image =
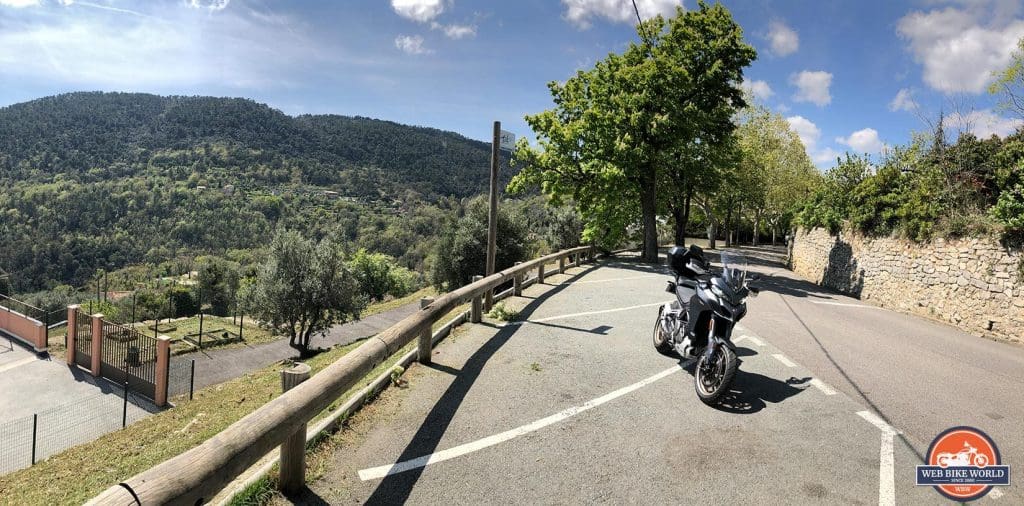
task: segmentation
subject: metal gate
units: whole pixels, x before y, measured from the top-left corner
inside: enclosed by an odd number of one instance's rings
[[[156,387],[156,339],[146,335],[130,327],[104,321],[103,328],[103,342],[100,375],[123,385],[127,379],[130,389],[150,399],[154,399]]]
[[[91,369],[92,339],[92,319],[90,315],[85,314],[77,310],[76,319],[75,361],[80,366],[86,369]]]

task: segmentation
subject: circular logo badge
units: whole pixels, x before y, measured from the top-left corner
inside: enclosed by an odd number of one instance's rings
[[[949,429],[939,434],[931,444],[927,454],[927,466],[934,468],[951,478],[948,483],[934,485],[935,489],[948,498],[957,501],[971,501],[981,498],[991,490],[993,484],[987,480],[978,480],[974,478],[998,474],[1001,462],[999,452],[993,440],[986,433],[971,427],[961,426]]]

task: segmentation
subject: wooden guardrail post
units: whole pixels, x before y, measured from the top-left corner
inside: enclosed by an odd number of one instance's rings
[[[482,304],[483,306],[482,294],[478,294],[472,298],[471,315],[471,323],[478,323],[482,321]],[[482,279],[482,276],[477,275],[472,277],[472,282],[476,282]]]
[[[545,266],[542,262],[538,267],[538,284],[544,284],[545,274]]]
[[[558,272],[559,274],[563,274],[565,270],[565,256],[560,256],[559,259],[559,267]]]
[[[524,275],[523,273],[515,273],[513,280],[513,296],[521,296],[522,292],[522,287],[523,283]],[[515,266],[518,266],[522,264],[522,262],[515,262]]]
[[[101,373],[101,366],[103,342],[104,338],[103,331],[103,314],[100,313],[91,315],[91,337],[92,341],[91,352],[91,374],[95,377],[99,377]]]
[[[581,264],[581,253],[577,253],[573,255],[574,261],[573,263],[574,267],[579,267]]]
[[[432,342],[432,325],[427,325],[420,335],[418,345],[418,361],[422,364],[431,364]],[[420,301],[421,309],[425,308],[436,300],[432,297],[423,297]]]
[[[307,424],[304,423],[282,443],[280,449],[280,473],[279,486],[282,491],[288,493],[294,493],[302,490],[305,486],[305,452]],[[310,378],[311,369],[309,365],[303,363],[299,363],[281,372],[282,386],[283,393],[288,391]]]
[[[155,403],[158,407],[162,407],[167,404],[169,364],[170,358],[170,342],[171,338],[165,335],[160,335],[157,340],[156,355],[155,388],[154,399]]]
[[[70,305],[67,307],[66,348],[66,358],[68,366],[74,366],[76,362],[77,325],[77,316],[80,305]]]

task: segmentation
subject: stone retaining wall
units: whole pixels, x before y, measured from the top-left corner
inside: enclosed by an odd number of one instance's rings
[[[921,315],[947,322],[973,334],[1024,343],[1024,280],[1019,272],[1022,255],[1020,250],[1009,250],[993,239],[979,238],[949,240],[937,239],[930,243],[920,244],[893,238],[866,238],[857,233],[843,232],[835,237],[823,229],[798,230],[793,247],[792,268],[795,273],[808,280],[884,307]]]

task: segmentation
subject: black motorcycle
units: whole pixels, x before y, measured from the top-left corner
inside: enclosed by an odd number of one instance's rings
[[[662,353],[676,352],[685,359],[697,358],[694,374],[696,392],[701,401],[710,405],[717,403],[723,394],[729,390],[739,364],[731,337],[735,324],[747,314],[746,297],[757,295],[758,290],[747,285],[746,269],[739,257],[726,253],[722,254],[722,273],[714,273],[701,248],[692,245],[688,248],[677,246],[669,250],[667,263],[675,276],[675,281],[669,281],[666,291],[676,295],[676,299],[660,307],[653,335],[654,347]]]

